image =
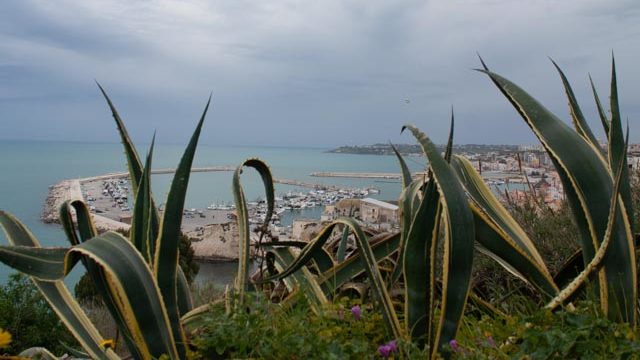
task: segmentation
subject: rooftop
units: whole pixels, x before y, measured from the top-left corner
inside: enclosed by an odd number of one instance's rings
[[[391,210],[397,210],[398,206],[379,200],[371,198],[364,198],[360,201],[364,202],[380,207],[385,208]]]

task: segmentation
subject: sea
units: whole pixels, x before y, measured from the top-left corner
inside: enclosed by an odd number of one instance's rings
[[[87,177],[113,172],[128,171],[122,145],[118,143],[100,143],[0,140],[0,209],[9,212],[22,221],[38,239],[43,246],[69,246],[60,225],[42,223],[40,217],[49,187],[64,179]],[[311,177],[311,172],[401,172],[395,156],[328,153],[326,148],[232,146],[198,145],[193,167],[222,166],[239,166],[245,159],[257,157],[269,164],[274,178],[290,179],[313,183],[361,188],[373,187],[381,191],[369,196],[382,200],[397,200],[401,189],[400,180],[372,179],[331,178]],[[213,203],[233,202],[232,187],[232,172],[191,173],[186,202],[186,208],[205,208]],[[232,280],[236,266],[232,263],[210,264],[203,264],[196,280],[201,283],[208,282],[223,284]],[[155,145],[153,160],[153,169],[176,168],[184,149],[183,145]],[[243,172],[242,182],[248,201],[264,198],[263,185],[257,172],[249,168]],[[159,204],[165,201],[173,174],[159,174],[152,176],[153,196]],[[283,222],[290,222],[296,217],[319,218],[322,212],[321,207],[284,213]],[[412,171],[424,170],[426,162],[423,157],[409,156],[405,158]],[[306,191],[310,190],[287,185],[275,184],[276,195],[294,191]],[[84,272],[80,264],[66,278],[67,285],[73,285]],[[13,270],[0,263],[0,284],[5,283]],[[148,150],[148,145],[140,144],[137,149],[143,157]],[[7,244],[4,232],[0,236],[0,244]]]

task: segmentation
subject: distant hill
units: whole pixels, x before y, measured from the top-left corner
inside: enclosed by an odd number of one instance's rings
[[[454,152],[460,154],[468,153],[473,154],[481,154],[494,153],[501,154],[512,153],[518,151],[519,145],[494,145],[472,144],[467,144],[463,145],[454,145]],[[356,154],[381,155],[393,155],[393,150],[389,144],[378,143],[378,144],[369,145],[347,146],[342,146],[326,152],[333,153]],[[401,154],[406,155],[422,155],[422,148],[416,144],[394,144]],[[445,145],[436,145],[440,151],[444,151]]]

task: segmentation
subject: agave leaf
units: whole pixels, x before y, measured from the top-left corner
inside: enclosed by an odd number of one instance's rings
[[[604,237],[608,220],[608,211],[613,188],[613,181],[606,164],[593,147],[526,92],[510,81],[492,72],[484,71],[513,105],[534,132],[549,154],[559,174],[579,230],[584,264],[589,263]],[[608,254],[603,261],[603,267],[599,273],[595,288],[599,291],[602,309],[613,320],[621,320],[635,324],[636,320],[635,301],[629,300],[637,297],[635,256],[633,240],[626,211],[618,211],[615,215],[623,217],[616,223]]]
[[[617,173],[620,167],[622,171],[620,189],[620,194],[622,198],[622,204],[626,210],[627,217],[633,229],[634,213],[632,204],[631,189],[629,179],[628,165],[626,155],[626,145],[623,132],[618,100],[616,72],[615,67],[615,60],[612,58],[611,92],[610,99],[611,116],[610,129],[608,136],[608,159],[612,175]]]
[[[337,289],[355,277],[366,272],[366,264],[359,252],[335,266],[323,274],[318,280],[326,297],[332,296],[336,294]],[[380,234],[371,239],[371,249],[377,262],[396,252],[400,237],[399,233],[394,233],[386,234]],[[280,274],[264,280],[265,281],[282,278],[290,289],[295,289],[297,282],[293,279],[282,276],[294,274],[304,267],[304,261],[299,258],[304,254],[299,254],[297,260],[287,256],[287,261],[281,258],[280,263],[284,266],[289,266],[285,269],[280,269]],[[268,247],[283,245],[291,247],[299,247],[302,245],[307,245],[310,243],[288,242],[274,242],[262,245]],[[316,277],[312,276],[306,278],[311,279],[315,282]],[[311,242],[322,240],[319,236]],[[315,259],[311,255],[308,259]],[[287,274],[283,274],[286,270]]]
[[[345,226],[343,230],[343,231],[339,245],[337,252],[336,257],[337,262],[343,262],[345,259],[346,255],[346,251],[348,239],[350,233],[350,229],[349,228]]]
[[[303,294],[307,299],[311,308],[316,314],[320,313],[322,306],[328,303],[328,299],[318,283],[316,276],[311,273],[307,267],[303,266],[289,276],[284,279],[285,284],[291,293],[297,288],[303,290]],[[292,247],[275,247],[269,250],[274,255],[275,265],[278,271],[283,271],[289,264],[295,260],[295,255],[292,251]]]
[[[98,331],[91,322],[62,281],[48,282],[40,281],[32,277],[31,279],[55,312],[79,343],[93,358],[102,359],[120,359],[111,349],[103,349],[99,344],[104,340]],[[30,246],[36,248],[40,248],[39,242],[25,226],[12,215],[0,210],[0,225],[3,229],[10,244],[17,246]]]
[[[85,203],[79,200],[67,201],[60,207],[60,215],[61,223],[66,234],[72,245],[77,245],[90,239],[97,235],[97,231],[91,218],[90,212]],[[117,305],[117,301],[114,294],[110,291],[107,278],[102,268],[94,263],[84,258],[80,258],[97,291],[114,320],[118,328],[122,330],[124,339],[134,356],[139,358],[143,355],[137,352],[137,348],[130,333],[126,323],[125,316]],[[72,207],[75,212],[77,220],[77,230],[73,221],[71,213]]]
[[[55,281],[64,277],[64,261],[68,248],[38,248],[30,246],[0,246],[0,261],[13,268],[38,280],[45,281]]]
[[[346,255],[346,251],[350,230],[349,228],[345,226],[343,230],[342,236],[339,245],[336,255],[336,260],[339,262],[343,262],[345,259]],[[354,213],[354,209],[352,205],[349,211],[349,217],[353,217]],[[323,271],[329,270],[328,269],[328,268],[324,270]],[[394,150],[395,152],[395,147]]]
[[[557,272],[554,276],[554,281],[559,288],[563,288],[584,269],[584,265],[583,261],[582,250],[578,249],[567,259],[565,261]]]
[[[573,295],[585,282],[590,274],[599,267],[605,255],[612,238],[612,230],[615,224],[617,218],[615,214],[618,206],[619,192],[621,186],[623,170],[622,163],[626,157],[626,150],[628,142],[628,131],[627,138],[624,144],[622,157],[618,159],[619,162],[616,167],[616,174],[613,193],[610,205],[607,227],[604,237],[594,257],[581,273],[554,298],[545,307],[552,310],[559,306]]]
[[[592,91],[596,105],[597,109],[605,134],[608,139],[609,133],[610,125],[605,112],[602,106],[600,99],[596,90],[592,79],[590,75],[589,74],[589,78]]]
[[[440,197],[435,183],[431,180],[427,185],[420,205],[412,220],[403,250],[403,271],[405,286],[405,328],[410,330],[410,335],[413,340],[418,342],[420,346],[424,346],[426,340],[430,338],[429,334],[431,327],[435,280],[435,252],[439,235],[441,210]]]
[[[179,312],[181,316],[189,312],[193,307],[193,300],[191,295],[191,291],[189,286],[188,281],[184,272],[180,266],[178,266],[177,271],[177,301]]]
[[[331,255],[323,248],[315,253],[312,260],[320,272],[322,273],[327,271],[335,266],[335,263]]]
[[[120,134],[122,143],[124,147],[128,165],[130,178],[132,183],[132,190],[134,194],[139,194],[139,185],[143,180],[143,168],[138,154],[133,143],[130,138],[122,120],[111,100],[99,83],[98,85],[110,108]],[[148,239],[147,248],[150,255],[145,257],[152,265],[155,260],[155,256],[158,249],[156,245],[156,239],[159,239],[159,214],[153,198],[150,193],[150,186],[148,186],[149,195],[149,214],[146,225],[143,222],[139,228],[141,236]],[[182,306],[191,303],[191,297],[190,292],[186,292],[187,287],[179,275],[178,278],[178,286],[177,292],[178,301]],[[178,268],[177,271],[179,274],[183,270]],[[181,309],[184,313],[189,309]],[[207,106],[208,107],[210,101],[210,97]],[[142,193],[146,197],[146,193]],[[148,206],[144,204],[140,206]]]
[[[401,168],[403,189],[407,187],[411,184],[412,180],[412,176],[410,171],[405,161],[402,156],[397,149],[393,144],[390,144],[397,158]]]
[[[342,224],[350,227],[356,239],[359,254],[364,263],[364,268],[371,283],[372,289],[377,298],[382,308],[383,316],[389,332],[397,338],[400,338],[403,334],[391,300],[389,296],[383,279],[377,265],[378,260],[373,252],[366,236],[358,224],[353,219],[345,218],[340,218],[330,223],[321,230],[317,237],[301,250],[300,254],[294,259],[288,259],[283,262],[289,264],[287,268],[280,270],[279,274],[267,278],[262,281],[270,281],[278,279],[283,279],[299,270],[313,258],[313,254],[325,244],[333,230],[337,225]],[[340,266],[347,263],[348,260],[338,265]]]
[[[411,338],[418,341],[420,346],[424,346],[426,340],[431,338],[431,327],[433,312],[435,277],[435,254],[439,234],[441,213],[440,200],[436,185],[433,181],[429,181],[424,188],[423,197],[416,211],[412,211],[410,221],[406,223],[408,231],[402,233],[406,236],[402,245],[400,258],[404,262],[398,265],[402,267],[405,283],[405,309],[406,313],[405,320],[405,327],[410,330]],[[449,163],[452,152],[454,128],[454,116],[452,108],[449,137],[445,149],[444,160]],[[403,204],[406,209],[405,201],[412,204],[414,199],[403,199]],[[430,166],[429,172],[431,178],[433,171]]]
[[[415,126],[409,125],[403,128],[409,129],[421,146],[429,162],[433,180],[438,192],[442,215],[444,235],[444,244],[441,309],[439,322],[436,328],[434,336],[430,336],[433,345],[432,350],[433,355],[441,350],[444,345],[454,338],[460,323],[470,288],[470,283],[473,255],[473,242],[475,237],[473,223],[473,217],[468,205],[464,191],[452,168],[439,153],[433,143],[419,130]],[[430,283],[430,295],[432,298],[434,283],[432,273],[427,275],[427,279],[431,278]],[[414,270],[407,265],[405,257],[405,282],[408,273]],[[435,260],[432,256],[429,264],[433,270]],[[427,217],[420,221],[432,221]],[[418,220],[417,214],[412,228]],[[430,195],[425,192],[425,200]],[[435,248],[435,241],[430,245]],[[431,254],[435,254],[435,250],[431,250]],[[425,215],[433,216],[431,212]]]
[[[115,232],[107,232],[71,249],[70,256],[77,258],[79,254],[89,258],[102,268],[110,286],[110,291],[117,295],[118,305],[125,317],[130,332],[143,358],[158,357],[163,354],[167,354],[171,358],[178,358],[178,352],[169,317],[160,291],[148,266],[140,254],[127,239]],[[71,261],[67,260],[67,272],[71,270],[69,265]]]
[[[335,221],[334,223],[343,223],[351,228],[356,240],[358,252],[366,264],[365,268],[368,277],[370,281],[370,285],[373,293],[379,302],[388,331],[397,339],[404,338],[405,336],[397,316],[394,309],[392,301],[387,291],[385,282],[380,273],[378,266],[378,261],[370,246],[366,236],[356,221],[348,218],[343,218]]]
[[[571,116],[574,126],[577,132],[600,153],[602,153],[599,143],[588,125],[584,116],[577,102],[577,100],[571,87],[565,75],[558,65],[552,59],[551,61],[557,70],[560,76],[568,99]]]
[[[269,276],[261,281],[265,282],[282,279],[297,271],[304,266],[315,257],[318,252],[324,251],[323,247],[324,245],[330,237],[335,227],[338,223],[334,221],[322,229],[317,236],[303,247],[299,255],[294,260],[287,264],[287,268],[275,275]]]
[[[340,287],[349,281],[366,272],[365,266],[365,262],[360,254],[356,252],[357,253],[322,274],[319,280],[324,292],[328,296],[333,296]],[[397,252],[401,235],[398,233],[384,233],[371,238],[370,237],[371,249],[377,262],[378,262]]]
[[[133,193],[137,193],[138,186],[143,170],[141,161],[133,143],[130,138],[122,120],[118,112],[110,98],[100,84],[97,81],[96,83],[108,104],[113,116],[120,134],[122,143],[124,147],[129,170]]]
[[[195,130],[176,170],[167,198],[159,231],[159,236],[155,247],[154,264],[154,274],[164,299],[174,335],[179,342],[178,349],[181,358],[186,357],[186,338],[180,323],[180,309],[178,305],[178,286],[177,273],[179,266],[179,245],[181,233],[181,227],[185,201],[193,160],[202,126],[210,104],[211,96],[207,103]],[[183,290],[183,299],[185,294]]]
[[[476,231],[476,240],[480,245],[479,250],[494,259],[512,273],[523,280],[533,285],[548,297],[552,297],[559,291],[552,278],[542,258],[537,249],[525,232],[494,195],[492,191],[488,188],[481,176],[476,172],[473,166],[465,157],[455,156],[452,165],[470,197],[470,204],[473,212]]]
[[[163,354],[167,354],[173,358],[177,358],[177,350],[164,304],[150,270],[139,253],[127,239],[114,232],[108,232],[68,249],[62,261],[54,262],[48,261],[46,265],[51,275],[46,281],[62,280],[73,268],[76,263],[83,257],[101,267],[107,279],[110,291],[116,294],[117,305],[123,314],[130,333],[142,358],[158,357]],[[21,269],[31,276],[35,273],[34,268],[44,265],[42,249],[32,248],[31,256],[34,267],[30,270]]]
[[[409,231],[410,225],[414,215],[414,211],[418,208],[419,202],[415,200],[417,197],[417,193],[422,181],[420,180],[413,180],[409,169],[405,161],[402,156],[393,145],[391,145],[401,167],[403,183],[403,188],[399,200],[399,214],[401,234],[398,256],[395,267],[390,280],[391,280],[390,285],[393,285],[400,277],[402,275],[404,259],[404,245]],[[414,204],[418,202],[418,205]]]
[[[124,314],[118,306],[117,302],[116,295],[110,291],[107,277],[101,267],[85,258],[80,258],[93,282],[97,291],[114,320],[119,329],[121,329],[123,337],[133,356],[139,358],[142,356],[139,352],[132,336],[129,331]],[[68,239],[71,241],[72,245],[77,245],[90,239],[97,236],[97,231],[91,218],[90,212],[85,203],[79,200],[64,202],[60,210],[60,219]],[[71,216],[71,207],[75,211],[77,222],[77,230]]]
[[[444,159],[449,163],[450,163],[452,154],[453,154],[453,148],[454,126],[454,115],[453,106],[451,110],[450,128],[448,140],[445,149]]]
[[[244,191],[240,182],[240,176],[245,166],[254,168],[260,174],[265,190],[268,208],[263,227],[266,229],[272,217],[274,205],[274,190],[273,179],[269,168],[266,163],[259,159],[248,159],[238,166],[234,174],[232,187],[236,206],[238,227],[239,229],[239,265],[238,272],[236,276],[235,287],[241,304],[244,300],[244,295],[250,286],[248,281],[249,273],[250,249],[251,244],[250,235],[248,211]]]
[[[316,251],[311,259],[317,267],[320,272],[323,272],[327,271],[335,266],[335,263],[330,255],[323,247],[320,251]],[[263,248],[284,247],[288,247],[301,249],[305,247],[308,243],[303,241],[272,241],[274,242],[263,243],[259,246]]]
[[[142,181],[143,167],[140,157],[116,108],[106,92],[98,82],[97,84],[107,103],[117,126],[125,152],[133,194],[138,194],[139,185]],[[149,247],[151,254],[151,260],[154,261],[153,254],[156,247],[155,242],[158,236],[159,220],[159,214],[153,198],[150,198],[152,212],[151,210],[149,221],[151,225],[148,229],[150,243]]]
[[[129,237],[131,241],[144,257],[146,262],[152,264],[152,250],[150,246],[155,240],[151,240],[151,218],[153,211],[151,203],[151,186],[150,182],[151,178],[150,174],[155,140],[155,134],[154,134],[146,160],[145,166],[141,178],[136,195]]]

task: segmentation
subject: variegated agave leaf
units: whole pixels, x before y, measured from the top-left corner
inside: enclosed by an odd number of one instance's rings
[[[565,124],[527,93],[515,84],[495,73],[486,70],[484,71],[507,98],[531,128],[549,154],[559,174],[580,233],[581,245],[584,263],[588,264],[594,257],[605,234],[609,218],[609,207],[614,186],[610,166],[602,157],[598,150],[583,137]],[[612,238],[607,255],[604,259],[594,287],[599,295],[602,309],[613,320],[636,324],[636,301],[637,295],[635,250],[628,214],[623,200],[615,214],[618,218],[612,231]],[[610,157],[620,156],[615,147]],[[609,133],[610,138],[615,130],[611,129]]]
[[[440,352],[444,345],[454,338],[460,323],[470,288],[471,269],[473,257],[473,246],[474,234],[473,217],[468,205],[464,191],[452,168],[440,154],[434,144],[416,127],[410,125],[403,128],[409,129],[422,148],[429,162],[433,180],[427,187],[421,206],[412,223],[405,250],[404,274],[406,293],[405,297],[407,318],[411,312],[422,313],[428,319],[424,323],[416,314],[410,317],[415,320],[405,321],[406,326],[420,324],[421,330],[410,329],[413,338],[418,340],[426,335],[432,347],[432,356]],[[434,330],[431,331],[432,308],[435,283],[435,250],[437,246],[439,226],[440,220],[444,231],[442,293],[440,316]],[[416,248],[424,249],[425,256],[410,260],[409,253],[413,248],[412,241],[417,244]],[[429,282],[427,287],[422,286],[418,278],[415,282],[410,280],[415,273],[419,273],[423,282]],[[426,271],[422,273],[415,271],[426,267]],[[431,205],[436,197],[437,192],[437,201],[435,206]],[[429,191],[434,191],[434,196],[430,195]]]
[[[452,163],[453,167],[456,171],[470,198],[470,205],[473,212],[478,250],[491,257],[513,274],[525,281],[533,285],[549,298],[555,296],[559,290],[553,280],[542,258],[537,249],[525,232],[494,195],[467,159],[461,156],[455,156]]]
[[[251,239],[250,235],[248,210],[246,200],[243,189],[240,182],[240,177],[244,167],[253,167],[260,175],[264,186],[267,199],[268,209],[262,227],[266,230],[273,214],[275,198],[274,193],[274,186],[272,174],[267,164],[261,160],[256,158],[246,160],[238,167],[234,173],[232,186],[237,214],[237,220],[239,232],[239,259],[238,270],[235,282],[235,288],[238,293],[239,302],[243,303],[245,293],[249,288],[249,270]]]

